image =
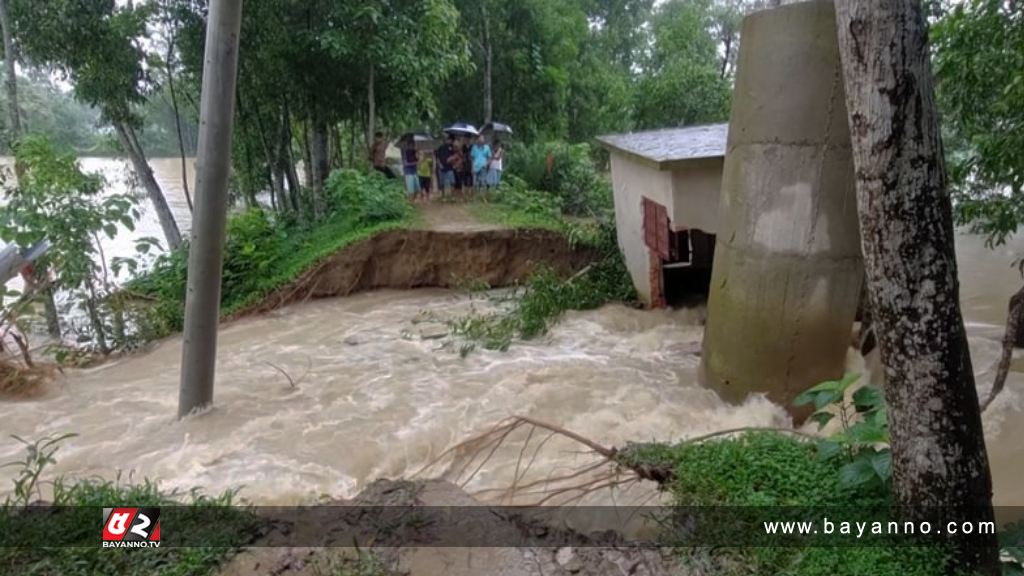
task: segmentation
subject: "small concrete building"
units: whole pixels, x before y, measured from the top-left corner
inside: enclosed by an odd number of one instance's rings
[[[610,152],[618,242],[640,297],[650,307],[687,304],[693,297],[702,298],[708,294],[716,235],[719,229],[720,190],[729,124],[714,124],[635,133],[603,136],[598,139]]]

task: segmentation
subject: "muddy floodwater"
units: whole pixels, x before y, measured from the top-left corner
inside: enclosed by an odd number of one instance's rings
[[[202,487],[210,493],[240,487],[242,497],[257,503],[309,503],[324,495],[350,497],[375,478],[409,476],[454,445],[513,415],[527,415],[565,427],[609,446],[631,441],[674,440],[741,426],[790,426],[784,410],[759,397],[733,407],[697,385],[702,310],[642,311],[616,306],[568,315],[545,338],[513,345],[508,352],[476,351],[464,358],[441,341],[421,338],[423,316],[454,317],[484,303],[451,291],[378,292],[296,305],[263,317],[247,319],[222,326],[214,411],[183,421],[175,421],[181,341],[173,337],[147,352],[90,369],[68,371],[40,399],[0,403],[0,432],[31,438],[72,431],[80,435],[64,444],[50,473],[115,478],[118,474],[157,479],[166,488]],[[1024,239],[993,252],[976,237],[959,237],[963,305],[979,387],[985,394],[993,378],[1008,298],[1022,282],[1010,264],[1017,253],[1024,253]],[[1024,375],[1015,369],[1002,396],[985,415],[985,432],[994,474],[997,505],[1024,505]],[[509,484],[519,452],[511,449],[498,452],[473,483],[476,488]],[[572,466],[579,454],[556,446],[539,455],[533,467],[543,474]],[[22,458],[22,447],[12,440],[0,440],[0,463]],[[175,164],[170,161],[156,170],[174,191]],[[155,220],[149,214],[139,228],[144,235],[159,235]],[[0,490],[6,491],[14,470],[0,468]],[[850,370],[866,371],[865,362],[851,353]],[[171,200],[180,220],[188,220],[183,203]]]

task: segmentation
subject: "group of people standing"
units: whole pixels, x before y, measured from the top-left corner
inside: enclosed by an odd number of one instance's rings
[[[414,142],[406,143],[401,151],[406,190],[415,201],[426,201],[430,199],[436,177],[436,187],[442,198],[453,197],[461,199],[479,192],[495,189],[500,185],[504,164],[505,149],[501,141],[496,138],[491,146],[483,135],[475,136],[475,143],[471,137],[447,134],[444,143],[434,151],[418,150]],[[374,144],[371,148],[371,159],[374,169],[391,178],[396,177],[386,162],[387,140],[382,133],[377,133]]]

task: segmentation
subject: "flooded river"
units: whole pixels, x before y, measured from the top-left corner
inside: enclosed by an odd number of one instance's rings
[[[450,447],[511,415],[527,415],[560,425],[607,445],[636,441],[680,439],[717,430],[747,426],[785,426],[790,423],[783,409],[757,397],[740,406],[730,406],[696,384],[701,311],[646,312],[613,305],[597,311],[570,314],[544,339],[515,345],[507,352],[476,351],[464,358],[438,341],[420,339],[416,319],[427,313],[443,317],[464,313],[472,303],[466,295],[437,290],[367,293],[349,298],[296,305],[273,314],[232,323],[222,328],[215,410],[197,418],[175,421],[181,341],[173,337],[146,353],[87,370],[67,372],[41,400],[0,403],[2,433],[32,438],[69,431],[81,434],[63,446],[52,473],[113,478],[119,473],[158,479],[165,488],[204,487],[209,493],[241,487],[241,496],[257,503],[308,503],[323,495],[352,496],[374,478],[404,476],[416,471]],[[960,237],[964,308],[980,390],[986,391],[994,373],[1007,299],[1021,283],[1010,249],[990,251],[976,237]],[[1024,375],[1014,371],[1007,390],[985,416],[985,430],[995,475],[997,503],[1024,505],[1024,443]],[[499,452],[477,481],[477,487],[508,484],[518,452]],[[549,471],[570,464],[577,455],[549,449],[534,466]],[[181,178],[176,160],[154,166],[162,183]],[[0,440],[0,463],[20,458],[22,448],[13,441]],[[159,228],[148,210],[143,235],[159,235]],[[1,469],[0,489],[6,489],[12,470]],[[184,203],[171,200],[177,215],[188,214]],[[851,369],[862,369],[862,362],[851,354]],[[1024,252],[1024,239],[1013,243]]]

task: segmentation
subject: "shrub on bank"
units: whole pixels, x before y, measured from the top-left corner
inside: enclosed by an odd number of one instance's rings
[[[297,277],[320,260],[343,247],[380,231],[402,225],[412,214],[412,209],[399,184],[377,175],[368,175],[349,170],[333,172],[326,184],[328,195],[328,215],[320,221],[286,215],[280,218],[256,207],[229,216],[225,246],[221,306],[224,314],[229,315],[257,302],[264,297]],[[141,304],[134,307],[134,323],[143,340],[150,340],[183,330],[187,270],[188,248],[184,246],[155,258],[147,271],[126,285],[128,292],[140,297]]]
[[[412,210],[410,204],[406,201],[405,192],[396,180],[389,180],[376,171],[369,174],[353,170],[337,170],[332,173],[325,184],[328,195],[329,207],[333,213],[344,215],[364,224],[371,224],[398,220],[409,216]]]
[[[507,153],[507,174],[520,178],[527,188],[548,193],[557,197],[565,214],[576,216],[600,216],[610,212],[613,207],[611,187],[607,178],[596,169],[589,145],[554,141],[529,145],[511,144]]]

